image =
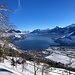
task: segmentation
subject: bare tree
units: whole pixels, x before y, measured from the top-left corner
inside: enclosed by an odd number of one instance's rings
[[[34,75],[36,75],[39,68],[40,67],[36,65],[40,64],[39,58],[38,60],[37,57],[37,51],[36,50],[32,50],[33,60],[34,66],[33,64],[34,68]]]
[[[6,2],[5,4],[4,0],[0,0],[0,39],[4,44],[2,48],[3,52],[3,56],[4,58],[4,53],[6,49],[6,46],[8,46],[8,43],[9,39],[3,36],[3,33],[5,33],[12,29],[14,29],[14,25],[9,21],[8,13],[10,13],[11,9],[7,7]]]
[[[4,41],[3,36],[3,32],[8,32],[10,30],[15,28],[15,25],[12,25],[14,24],[10,22],[9,19],[8,15],[11,11],[11,9],[7,7],[6,3],[4,3],[4,0],[0,0],[0,39],[3,39]]]
[[[74,55],[73,52],[68,52],[67,55],[69,58],[69,63],[67,64],[69,67],[73,67],[71,66],[73,62],[72,63],[72,58],[74,58],[75,56],[74,57],[75,53]],[[68,73],[70,75],[71,71],[70,73],[70,69]]]
[[[9,26],[13,23],[9,22],[9,19],[7,13],[11,11],[9,10],[11,9],[7,8],[6,3],[5,5],[4,3],[0,5],[0,30],[1,32],[5,32],[11,28],[11,26]]]
[[[52,67],[49,65],[44,63],[40,66],[42,66],[41,69],[42,75],[44,75],[44,73],[48,74],[49,73],[49,69]]]
[[[25,68],[26,60],[27,59],[23,59],[22,64],[22,73],[24,69]]]
[[[0,61],[2,61],[1,57],[2,58],[3,57],[3,53],[1,45],[0,46]]]

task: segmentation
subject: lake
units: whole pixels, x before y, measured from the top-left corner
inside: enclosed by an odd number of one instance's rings
[[[39,35],[29,35],[28,37],[22,40],[16,41],[14,43],[15,45],[24,50],[39,50],[44,49],[50,47],[50,45],[59,45],[53,41],[50,37],[51,36]]]

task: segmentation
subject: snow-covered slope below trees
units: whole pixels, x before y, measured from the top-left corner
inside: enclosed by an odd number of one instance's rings
[[[7,57],[7,59],[5,59],[3,63],[1,61],[0,64],[0,75],[34,75],[35,71],[34,70],[34,62],[26,61],[26,63],[24,63],[24,68],[22,64],[17,64],[17,66],[12,66],[11,63],[11,59],[10,61],[11,57]],[[67,75],[69,72],[67,70],[59,68],[55,68],[51,67],[46,68],[46,65],[42,63],[39,65],[40,64],[36,64],[36,67],[39,67],[38,69],[36,68],[36,75],[62,75],[62,74]],[[74,75],[75,73],[75,72],[71,72],[70,70],[71,75]],[[46,69],[46,70],[43,69],[47,68]],[[18,58],[17,57],[17,59],[18,59]],[[45,66],[42,66],[43,65]],[[42,73],[43,71],[43,74]]]

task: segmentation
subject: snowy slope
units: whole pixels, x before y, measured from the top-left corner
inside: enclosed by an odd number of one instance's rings
[[[68,45],[75,46],[75,32],[73,32],[71,33],[66,36],[64,36],[55,40],[55,42],[57,42],[61,44],[62,45]]]
[[[66,64],[70,63],[69,62],[69,57],[59,54],[55,53],[50,54],[52,55],[45,57],[48,59],[50,59],[54,61],[60,62]]]
[[[34,71],[33,62],[28,61],[25,63],[23,73],[22,70],[22,65],[20,64],[17,65],[17,68],[14,66],[15,67],[11,66],[11,64],[10,60],[5,59],[4,62],[5,63],[0,63],[0,69],[4,69],[5,71],[0,70],[0,75],[34,75]],[[63,75],[61,74],[67,75],[68,70],[66,73],[64,69],[62,69],[50,67],[49,72],[45,71],[47,72],[43,74],[46,75]],[[37,72],[37,75],[42,75],[41,70],[40,68]],[[70,72],[73,73],[70,75],[74,75],[75,73],[74,72]],[[6,57],[9,59],[10,59],[10,57]],[[42,66],[38,66],[41,68],[42,68]],[[43,65],[43,63],[40,64]],[[36,66],[37,66],[37,65],[36,64]]]
[[[52,54],[49,55],[44,58],[46,58],[56,62],[65,64],[71,67],[75,68],[75,51],[70,51],[73,49],[66,49],[69,51],[62,51],[64,50],[60,51],[59,50],[61,49],[58,50],[59,47],[57,48],[54,50],[55,49],[51,50],[51,48],[46,49],[46,50],[51,51],[52,51]]]

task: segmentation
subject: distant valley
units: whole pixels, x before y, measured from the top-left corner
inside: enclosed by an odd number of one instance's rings
[[[15,45],[16,45],[22,48],[23,49],[41,49],[48,48],[50,46],[55,45],[70,46],[75,46],[75,24],[71,24],[71,25],[65,27],[61,27],[57,26],[55,28],[51,29],[38,29],[34,30],[31,32],[27,31],[13,30],[8,31],[7,36],[8,37],[10,37],[14,42],[15,40]],[[2,35],[6,37],[6,32],[5,34]]]

